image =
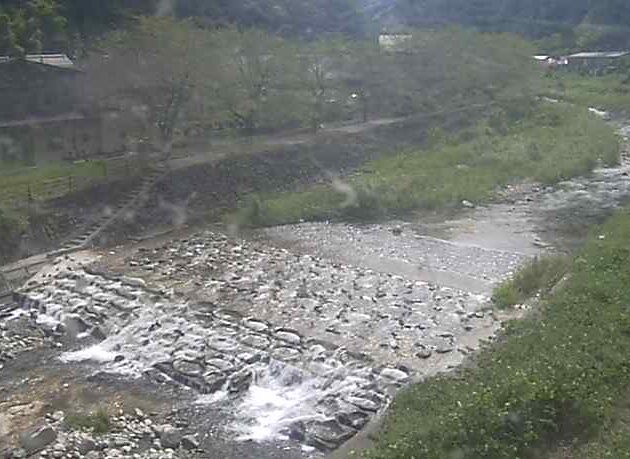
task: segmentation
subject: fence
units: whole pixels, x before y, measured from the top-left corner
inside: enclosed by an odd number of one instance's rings
[[[146,163],[137,157],[118,157],[109,159],[94,161],[83,171],[75,171],[49,179],[27,179],[11,187],[0,190],[0,205],[15,209],[25,208],[38,202],[43,202],[77,192],[100,184],[104,184],[128,178],[139,177],[146,169]]]

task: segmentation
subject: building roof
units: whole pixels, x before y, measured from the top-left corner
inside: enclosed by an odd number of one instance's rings
[[[620,58],[630,54],[630,51],[608,51],[606,52],[582,52],[570,55],[569,58],[595,59],[598,58],[610,58],[608,59]]]
[[[66,54],[28,54],[22,59],[28,62],[41,64],[43,65],[72,70],[77,70],[74,63]],[[20,60],[20,58],[6,57],[0,57],[0,64]]]

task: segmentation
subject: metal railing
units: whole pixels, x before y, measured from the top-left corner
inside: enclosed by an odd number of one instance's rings
[[[65,175],[49,179],[39,180],[35,178],[20,183],[9,189],[1,189],[0,194],[0,206],[16,209],[24,208],[28,206],[58,198],[101,184],[105,184],[123,179],[138,177],[146,170],[146,163],[139,158],[127,156],[95,161],[96,167],[92,169],[89,174],[76,174],[71,172]]]

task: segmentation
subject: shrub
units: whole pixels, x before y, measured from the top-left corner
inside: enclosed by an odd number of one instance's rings
[[[569,267],[569,260],[566,256],[548,256],[534,259],[516,273],[513,278],[505,282],[494,290],[493,300],[499,308],[505,308],[519,304],[537,295],[543,295],[548,293],[562,278],[566,273]]]
[[[70,414],[65,418],[65,422],[70,428],[78,430],[88,430],[98,434],[106,434],[112,429],[112,422],[109,414],[104,408],[99,408],[96,412],[88,414],[77,414],[79,413]]]

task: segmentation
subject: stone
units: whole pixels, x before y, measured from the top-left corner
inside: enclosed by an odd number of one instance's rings
[[[404,371],[392,368],[386,368],[381,372],[381,376],[385,378],[399,382],[405,382],[410,376]]]
[[[87,437],[82,439],[80,443],[78,444],[77,449],[79,453],[85,455],[88,453],[97,449],[97,445],[96,442],[91,438]]]
[[[198,450],[199,448],[199,443],[196,438],[192,435],[186,435],[188,436],[183,436],[181,440],[181,447],[187,450]]]
[[[379,410],[379,405],[375,402],[366,398],[349,396],[350,397],[346,397],[346,401],[351,404],[362,410],[367,411],[375,412]]]
[[[99,459],[99,453],[96,451],[91,451],[85,455],[85,459]]]
[[[416,353],[416,357],[420,358],[421,359],[427,359],[431,357],[432,356],[432,352],[430,349],[424,348],[426,349],[422,349]]]
[[[398,236],[402,235],[403,231],[403,228],[399,225],[391,229],[391,231],[394,236]]]
[[[26,450],[25,450],[21,448],[16,448],[18,449],[15,449],[11,452],[9,457],[13,459],[23,459],[27,458],[28,454],[27,454]]]
[[[174,427],[170,425],[163,425],[161,427],[159,436],[160,440],[160,444],[165,448],[171,448],[175,449],[178,448],[182,440],[182,435],[180,431]]]
[[[444,354],[449,353],[453,351],[453,347],[449,345],[443,344],[441,345],[440,345],[436,348],[436,352],[439,354]]]
[[[475,205],[471,202],[467,200],[463,200],[462,203],[463,206],[470,209],[475,208]]]
[[[57,438],[57,433],[55,429],[49,425],[41,425],[28,430],[20,435],[20,442],[23,448],[30,454],[39,451],[55,441]]]
[[[293,345],[298,346],[301,344],[301,337],[297,334],[290,331],[285,330],[281,330],[276,333],[276,337],[279,339],[289,343]]]
[[[104,341],[107,337],[100,327],[96,326],[95,326],[90,333],[92,337],[99,341]]]

